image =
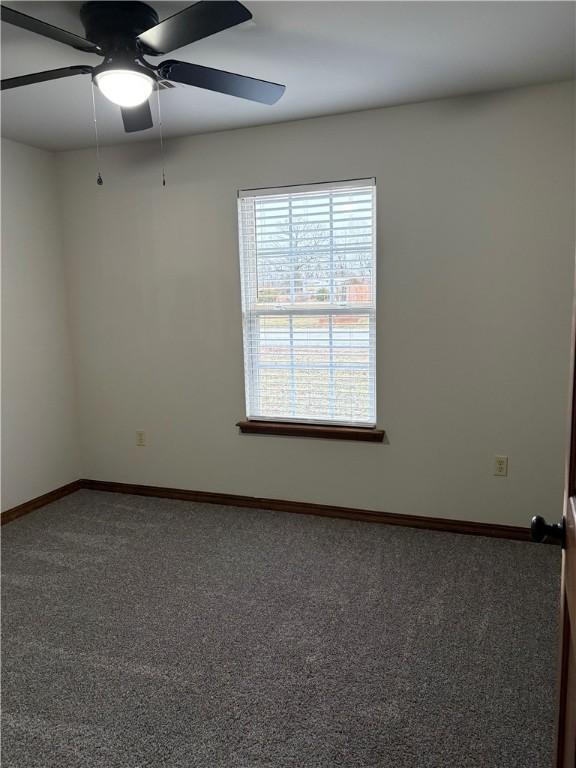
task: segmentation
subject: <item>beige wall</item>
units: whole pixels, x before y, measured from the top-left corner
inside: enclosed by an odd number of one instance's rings
[[[79,475],[76,393],[73,375],[68,313],[56,179],[56,158],[48,153],[3,139],[2,146],[2,509],[7,509],[77,479]]]
[[[574,250],[573,93],[570,84],[557,84],[168,141],[166,190],[161,188],[159,142],[103,149],[104,187],[95,185],[95,151],[76,151],[60,156],[65,242],[79,378],[84,475],[92,478],[335,504],[387,511],[524,525],[533,513],[560,515]],[[244,415],[241,318],[236,219],[236,189],[372,176],[378,177],[378,413],[390,443],[386,445],[239,435],[234,423]],[[494,454],[510,455],[510,473],[507,479],[492,477]],[[148,447],[135,447],[135,430],[147,430]]]

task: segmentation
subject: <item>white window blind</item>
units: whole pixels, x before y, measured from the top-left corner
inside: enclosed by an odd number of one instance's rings
[[[247,190],[239,193],[239,223],[247,419],[374,426],[376,422],[375,384],[375,274],[376,270],[375,197],[375,179],[361,180],[262,190]]]

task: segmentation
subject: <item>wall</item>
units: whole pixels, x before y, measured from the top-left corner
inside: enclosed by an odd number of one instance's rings
[[[73,371],[56,178],[57,174],[55,157],[49,153],[3,139],[2,144],[2,437],[2,509],[7,509],[77,479],[79,475],[76,393]]]
[[[532,514],[560,515],[561,506],[574,248],[574,202],[573,89],[564,83],[173,140],[167,143],[167,188],[161,188],[158,141],[103,149],[104,187],[96,186],[94,150],[72,152],[61,155],[61,186],[80,393],[84,477],[333,504],[404,513],[526,525]],[[390,441],[385,445],[239,435],[234,423],[244,415],[241,316],[236,220],[236,189],[371,176],[377,176],[379,231],[378,413]],[[509,478],[492,475],[494,454],[510,456]],[[148,446],[136,448],[134,431],[147,430]]]

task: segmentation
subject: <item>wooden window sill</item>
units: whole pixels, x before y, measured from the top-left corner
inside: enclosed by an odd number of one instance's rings
[[[235,425],[239,427],[241,433],[305,437],[361,441],[368,442],[383,442],[385,434],[384,430],[373,428],[339,426],[284,422],[241,420]]]

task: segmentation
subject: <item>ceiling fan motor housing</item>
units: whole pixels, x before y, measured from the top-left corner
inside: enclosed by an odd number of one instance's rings
[[[143,53],[154,53],[136,40],[137,36],[155,26],[159,23],[159,17],[155,10],[145,3],[135,1],[93,0],[83,4],[80,10],[80,18],[85,30],[86,38],[99,45],[106,57],[123,52],[137,56]]]

